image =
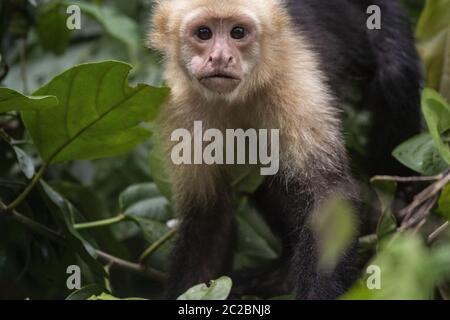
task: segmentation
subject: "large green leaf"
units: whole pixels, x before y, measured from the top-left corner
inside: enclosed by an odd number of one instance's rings
[[[450,0],[427,0],[425,8],[419,21],[416,34],[418,41],[418,47],[427,70],[427,86],[436,89],[448,99],[450,100],[450,9]]]
[[[440,154],[432,137],[429,133],[423,133],[412,138],[406,141],[396,148],[393,153],[393,156],[404,165],[413,170],[423,175],[430,176],[438,174],[444,171],[449,166],[447,164]]]
[[[59,106],[52,108],[46,108],[41,111],[23,112],[23,120],[44,161],[52,163],[86,159],[94,159],[122,154],[129,151],[150,136],[150,131],[142,126],[142,122],[152,120],[156,117],[159,107],[164,101],[170,91],[166,88],[156,88],[142,84],[135,87],[129,87],[127,83],[127,76],[131,69],[130,65],[115,61],[107,61],[98,63],[85,64],[72,68],[55,78],[37,91],[34,95],[44,95],[51,94],[57,96],[60,102]]]
[[[211,281],[209,288],[206,284],[201,284],[197,285],[190,289],[179,297],[178,300],[226,300],[231,292],[232,284],[232,280],[228,277],[224,276],[216,280]]]
[[[443,135],[450,132],[450,105],[446,102],[444,98],[435,91],[431,89],[425,89],[422,96],[422,109],[426,119],[430,132],[441,155],[448,164],[450,164],[450,146],[448,141],[444,140]]]
[[[26,96],[14,90],[7,88],[0,88],[0,113],[8,112],[13,111],[36,110],[43,109],[49,107],[55,107],[58,103],[58,99],[54,96]]]

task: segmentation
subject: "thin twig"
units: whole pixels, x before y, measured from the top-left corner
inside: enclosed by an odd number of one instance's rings
[[[20,195],[11,203],[5,208],[2,209],[6,211],[10,212],[17,208],[25,199],[27,196],[39,182],[40,180],[43,176],[48,166],[49,165],[43,165],[40,169],[35,175],[31,181]]]
[[[429,235],[427,240],[429,245],[430,244],[431,244],[438,239],[441,234],[447,230],[450,225],[450,222],[448,221],[447,221],[433,232]]]
[[[411,214],[409,218],[403,220],[401,227],[399,229],[400,232],[403,232],[410,228],[415,226],[419,223],[419,228],[423,226],[423,220],[425,220],[430,213],[432,208],[433,208],[436,203],[438,199],[438,195],[434,195],[432,198],[428,199],[423,203],[418,206],[419,207],[414,208],[414,211],[410,211],[414,214]]]
[[[145,259],[152,255],[155,252],[175,235],[177,231],[177,228],[173,228],[167,233],[162,237],[147,248],[142,254],[139,259],[140,263],[143,263]]]
[[[127,219],[126,215],[120,214],[116,216],[108,219],[84,223],[75,224],[74,227],[75,229],[79,230],[96,228],[114,225],[119,223]]]
[[[440,175],[426,177],[420,176],[409,177],[389,176],[376,176],[371,179],[371,181],[380,181],[378,180],[385,181],[392,181],[404,183],[415,182],[425,182],[436,181],[442,179],[444,175],[440,173]]]
[[[405,221],[409,220],[413,214],[415,210],[419,207],[425,202],[434,197],[438,195],[447,184],[450,183],[450,170],[443,175],[441,179],[440,179],[430,186],[414,197],[414,201],[408,206],[400,211],[399,214],[401,217],[405,217],[404,220]]]

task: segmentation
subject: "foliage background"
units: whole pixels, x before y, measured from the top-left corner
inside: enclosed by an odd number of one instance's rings
[[[113,154],[93,157],[85,152],[89,142],[84,142],[62,163],[46,163],[44,150],[56,143],[51,136],[38,142],[32,129],[37,117],[25,110],[21,116],[15,112],[37,103],[49,104],[52,100],[8,100],[5,89],[0,94],[0,200],[5,204],[11,203],[29,183],[36,170],[43,167],[41,180],[17,208],[18,214],[0,211],[0,299],[60,299],[68,297],[80,299],[106,292],[122,297],[161,298],[164,287],[163,275],[167,268],[167,258],[175,233],[170,196],[159,156],[153,115],[149,115],[144,127],[154,133],[131,150],[124,147]],[[447,132],[450,128],[450,25],[450,0],[405,0],[406,5],[416,32],[417,44],[423,59],[428,88],[436,90],[424,92],[424,134],[406,142],[394,154],[399,160],[422,176],[407,182],[411,189],[425,192],[425,201],[398,204],[392,201],[399,179],[382,177],[372,180],[372,187],[378,194],[368,193],[366,211],[377,220],[362,239],[361,265],[372,259],[383,269],[383,290],[371,291],[365,287],[365,278],[347,295],[347,299],[447,299],[450,295],[450,239],[447,229],[450,216],[450,190],[447,171],[450,163]],[[54,0],[41,1],[3,0],[0,4],[0,39],[1,43],[0,85],[25,94],[54,95],[61,97],[60,92],[38,89],[64,71],[76,65],[107,60],[125,61],[133,66],[129,78],[131,87],[139,83],[162,86],[160,57],[144,46],[152,0],[102,1],[76,1]],[[239,237],[235,263],[235,269],[257,267],[268,263],[279,255],[278,241],[248,203],[246,196],[260,183],[244,170],[234,185],[241,195],[239,206]],[[351,226],[345,216],[345,205],[336,204],[330,210],[337,213],[326,217],[318,227],[318,232],[335,235],[326,241],[335,244],[325,255],[332,260],[340,245],[344,246]],[[365,134],[369,119],[365,114],[355,113],[349,108],[345,119],[348,147],[356,163],[365,153]],[[74,293],[66,287],[66,267],[74,263],[82,267],[84,291]],[[82,29],[70,32],[65,26],[67,17],[65,8],[74,2],[82,8]],[[47,227],[66,239],[60,242],[38,232],[33,224],[20,217],[26,217]],[[157,112],[164,89],[145,87],[154,104],[151,110]],[[44,114],[44,128],[57,130],[59,124],[53,120],[57,113],[53,109]],[[15,108],[2,112],[3,101],[16,103]],[[364,183],[369,184],[369,177],[357,169],[355,173]],[[218,283],[226,287],[232,285],[225,279]],[[91,75],[95,75],[94,67],[86,67]],[[216,298],[226,298],[222,291]]]

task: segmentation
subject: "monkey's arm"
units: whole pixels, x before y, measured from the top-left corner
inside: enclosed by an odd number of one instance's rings
[[[334,299],[344,293],[356,278],[357,274],[354,268],[355,252],[354,246],[346,252],[334,271],[328,274],[322,273],[318,270],[318,263],[319,255],[317,242],[311,229],[310,218],[313,212],[328,198],[338,194],[354,202],[353,184],[345,169],[328,168],[322,161],[310,161],[308,174],[288,179],[280,175],[266,182],[257,195],[258,208],[264,215],[272,228],[281,238],[283,245],[283,251],[282,258],[285,264],[290,264],[290,283],[297,299]]]
[[[344,293],[356,278],[355,261],[355,245],[343,253],[335,269],[328,273],[319,270],[318,262],[319,256],[318,240],[312,232],[310,218],[312,214],[319,214],[322,205],[334,196],[340,196],[347,200],[354,202],[352,182],[348,175],[344,172],[338,172],[333,169],[321,169],[308,179],[303,178],[293,187],[300,191],[302,195],[299,202],[292,194],[287,196],[288,210],[292,212],[295,218],[293,237],[297,244],[293,253],[292,273],[295,283],[295,294],[297,299],[335,299]]]
[[[174,299],[191,287],[200,283],[206,283],[219,277],[227,274],[231,269],[233,258],[233,250],[235,235],[235,220],[230,200],[227,195],[221,195],[212,203],[206,203],[189,206],[181,207],[179,211],[183,216],[175,246],[171,258],[167,298]]]

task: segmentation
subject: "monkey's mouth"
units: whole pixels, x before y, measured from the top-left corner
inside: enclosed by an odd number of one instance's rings
[[[213,74],[201,77],[200,80],[200,81],[212,79],[218,79],[231,80],[235,80],[240,81],[240,79],[234,75],[227,73],[215,73]]]
[[[208,89],[215,92],[222,93],[228,93],[233,91],[238,86],[241,81],[241,79],[235,75],[228,73],[215,73],[204,76],[199,79],[201,84]]]

